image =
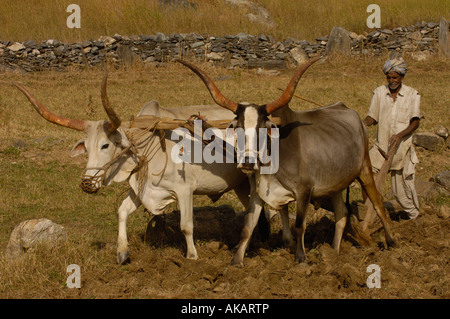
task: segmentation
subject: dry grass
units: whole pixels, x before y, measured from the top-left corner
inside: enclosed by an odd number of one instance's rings
[[[320,1],[320,5],[313,1],[263,0],[253,1],[266,8],[276,26],[271,28],[259,23],[250,21],[246,16],[250,11],[246,6],[237,7],[227,4],[225,0],[189,0],[197,7],[166,7],[158,5],[158,0],[114,0],[110,1],[88,0],[55,0],[42,2],[35,0],[21,0],[17,1],[1,1],[0,20],[2,24],[0,39],[14,41],[36,40],[40,41],[52,38],[69,42],[97,39],[102,35],[113,35],[117,33],[124,35],[167,33],[204,33],[216,36],[243,32],[256,35],[262,33],[269,34],[279,39],[293,38],[310,40],[328,34],[333,26],[340,26],[348,30],[358,32],[368,31],[365,21],[370,14],[366,12],[367,5],[375,2],[369,0],[360,1],[346,0],[337,1],[328,0]],[[376,0],[381,9],[382,28],[410,25],[422,20],[438,22],[442,16],[449,18],[449,8],[447,0],[402,0],[396,1]],[[66,12],[67,5],[77,3],[81,9],[81,29],[69,29],[66,25],[66,19],[71,14]]]
[[[243,287],[241,283],[254,284],[257,279],[246,277],[235,268],[226,275],[221,273],[231,258],[231,251],[227,249],[216,249],[217,242],[197,241],[203,261],[196,263],[183,260],[179,246],[149,247],[142,243],[141,237],[145,232],[147,217],[141,208],[129,218],[128,229],[134,262],[129,266],[118,268],[115,264],[115,244],[117,232],[116,211],[127,185],[116,185],[104,188],[96,195],[85,194],[79,188],[79,175],[85,163],[85,158],[69,159],[69,150],[83,134],[52,125],[39,117],[22,94],[13,88],[10,81],[21,82],[52,111],[66,117],[95,120],[106,118],[100,100],[100,83],[104,70],[94,69],[88,70],[73,70],[65,72],[46,72],[29,74],[3,73],[0,82],[0,181],[3,189],[0,198],[0,250],[4,251],[13,228],[23,220],[46,217],[67,227],[69,241],[55,249],[43,247],[14,263],[8,262],[0,252],[0,296],[8,298],[72,298],[111,297],[123,298],[142,297],[183,298],[258,297],[254,290]],[[136,114],[145,102],[155,98],[162,106],[171,107],[193,104],[211,104],[211,98],[201,81],[188,70],[177,64],[168,64],[162,67],[139,66],[126,70],[110,70],[108,92],[110,101],[123,119]],[[381,70],[382,58],[364,61],[329,61],[315,64],[305,75],[295,92],[324,105],[340,100],[363,116],[367,111],[373,88],[386,82]],[[262,295],[301,297],[312,291],[318,297],[336,297],[336,291],[326,295],[325,290],[308,290],[314,283],[307,278],[319,278],[324,271],[332,280],[321,285],[332,285],[345,277],[345,268],[339,269],[332,261],[324,263],[323,259],[331,253],[325,248],[311,246],[309,256],[313,267],[309,275],[304,268],[293,268],[291,254],[283,250],[274,253],[266,251],[261,257],[247,258],[247,271],[256,271],[262,264],[271,266],[264,271],[270,280],[275,280],[272,272],[287,283],[295,282],[298,275],[305,290],[285,291],[274,282],[272,288],[258,286]],[[422,111],[425,116],[419,131],[432,131],[439,125],[450,127],[448,103],[450,95],[447,85],[450,81],[449,61],[431,60],[427,62],[408,61],[410,70],[404,82],[418,89],[422,95]],[[260,76],[253,70],[228,70],[201,65],[213,79],[225,74],[233,77],[216,83],[225,95],[234,100],[263,103],[279,97],[278,87],[284,87],[294,71],[289,69],[278,76]],[[419,150],[418,176],[426,180],[437,173],[450,168],[448,149],[433,153]],[[82,268],[82,291],[65,288],[67,264],[79,264]],[[392,260],[381,252],[357,251],[357,257],[371,260],[378,256],[391,266]],[[390,289],[394,296],[412,296],[420,287],[403,284],[404,292]],[[364,265],[351,265],[357,285],[364,284]],[[439,222],[427,224],[428,236],[439,229],[439,235],[448,227]],[[218,204],[230,204],[237,209],[241,209],[232,194],[227,194]],[[297,109],[311,109],[313,105],[294,99],[290,107]],[[203,275],[209,271],[222,280],[210,285]],[[355,296],[371,297],[384,296],[360,289]],[[204,198],[196,198],[196,206],[212,204]],[[26,143],[24,150],[13,147],[17,139]],[[347,244],[343,255],[353,253],[355,249]],[[447,291],[436,282],[441,296]],[[280,259],[282,263],[275,265],[271,261]],[[370,129],[372,141],[376,130]],[[409,243],[411,254],[416,254]],[[418,262],[410,261],[408,267]],[[413,282],[418,283],[418,273]],[[196,238],[202,238],[199,230]],[[155,280],[151,285],[147,280]]]

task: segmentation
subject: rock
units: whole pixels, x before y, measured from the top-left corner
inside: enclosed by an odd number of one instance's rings
[[[411,58],[412,58],[416,61],[424,61],[428,60],[431,56],[431,53],[428,51],[418,51],[420,52],[415,52],[411,53]]]
[[[347,31],[340,27],[334,27],[331,32],[325,50],[325,55],[333,55],[338,54],[336,55],[350,56],[351,51],[350,48],[350,39]]]
[[[63,45],[61,45],[54,49],[54,54],[57,56],[62,56],[64,53],[65,49]]]
[[[300,65],[308,61],[309,59],[308,55],[307,54],[304,49],[300,46],[297,46],[289,51],[292,57],[297,63],[299,65]]]
[[[385,34],[392,35],[393,35],[393,31],[388,29],[382,29],[384,30],[380,30],[380,32]]]
[[[6,257],[9,259],[14,259],[21,256],[24,253],[38,244],[47,243],[45,244],[55,245],[58,241],[67,239],[66,231],[63,226],[57,224],[46,218],[42,218],[40,219],[34,219],[25,221],[16,226],[12,232],[6,250]]]
[[[115,38],[107,36],[101,36],[98,40],[99,42],[103,42],[106,46],[110,46],[116,42],[117,40]]]
[[[123,62],[126,66],[130,66],[135,62],[136,58],[137,58],[135,53],[133,53],[129,46],[125,45],[120,45],[117,49],[117,53],[119,57]]]
[[[30,40],[26,41],[22,44],[27,48],[36,48],[37,46],[35,42],[36,41]]]
[[[272,28],[276,26],[276,25],[270,17],[269,12],[263,7],[256,3],[249,0],[224,0],[229,4],[237,6],[245,6],[252,12],[245,15],[250,21],[261,24],[267,27]]]
[[[52,39],[48,39],[45,43],[46,45],[51,46],[55,46],[59,44],[60,42],[58,40]]]
[[[198,6],[194,3],[189,1],[183,0],[158,0],[158,2],[160,5],[169,6],[175,6],[189,8],[196,9],[197,7]]]
[[[216,61],[221,61],[225,58],[220,54],[215,52],[210,52],[212,53],[208,53],[207,56],[206,55],[208,62],[209,60]]]
[[[441,55],[445,57],[450,57],[450,32],[448,31],[449,27],[449,24],[447,20],[443,17],[442,17],[440,21],[439,28],[439,34],[438,38],[439,42],[439,50]]]
[[[280,71],[274,70],[265,70],[261,68],[258,68],[257,70],[257,74],[260,75],[272,76],[276,76],[280,75]]]
[[[379,37],[381,33],[375,30],[371,32],[368,34],[368,37],[375,38]]]
[[[156,41],[159,42],[163,42],[167,41],[167,38],[165,34],[160,32],[159,31],[156,35]]]
[[[444,145],[443,141],[440,137],[433,133],[425,132],[423,133],[415,133],[413,136],[413,144],[417,146],[422,147],[426,149],[431,151],[435,151],[437,150]]]
[[[354,32],[349,32],[349,35],[352,40],[356,40],[358,38],[358,34]]]
[[[22,150],[26,149],[27,145],[23,140],[18,139],[13,142],[12,146],[18,149]]]
[[[422,35],[420,31],[416,31],[411,33],[410,33],[406,35],[406,38],[417,41],[420,41],[422,39]]]
[[[247,65],[249,68],[253,68],[272,69],[286,69],[286,61],[284,60],[266,60],[268,61],[260,60],[249,60]]]
[[[206,44],[202,41],[200,41],[190,44],[191,49],[193,49],[201,47],[205,45]]]
[[[447,139],[449,135],[449,133],[448,129],[443,126],[441,126],[436,129],[435,134],[445,139]]]
[[[434,177],[435,182],[442,186],[443,187],[447,190],[450,191],[450,171],[446,170],[448,171],[444,171],[438,174]]]
[[[7,47],[9,50],[15,52],[25,49],[25,47],[22,43],[16,42],[15,43]]]
[[[448,206],[441,206],[437,212],[438,217],[443,218],[441,219],[446,219],[450,217],[450,210]]]

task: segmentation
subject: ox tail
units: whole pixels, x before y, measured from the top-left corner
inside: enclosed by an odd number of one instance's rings
[[[372,241],[370,237],[363,231],[358,218],[352,206],[349,199],[350,187],[347,187],[346,200],[345,204],[347,208],[348,212],[347,222],[346,227],[346,232],[350,237],[353,240],[360,246],[369,246]]]

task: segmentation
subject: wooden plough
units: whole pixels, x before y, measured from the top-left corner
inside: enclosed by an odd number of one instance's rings
[[[377,175],[375,177],[375,185],[379,193],[383,195],[384,188],[383,190],[383,185],[385,181],[387,173],[388,173],[391,166],[392,161],[397,148],[395,145],[389,149],[387,154],[377,146],[382,156],[386,159]],[[363,222],[362,223],[362,229],[365,233],[371,223],[375,214],[374,206],[373,205],[369,198],[365,201],[365,205],[367,208],[367,212]]]

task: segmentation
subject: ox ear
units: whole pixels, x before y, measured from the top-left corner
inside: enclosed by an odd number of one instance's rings
[[[279,130],[276,124],[269,120],[267,121],[266,122],[267,134],[271,137],[275,138],[279,138]]]
[[[73,157],[75,157],[86,153],[87,151],[85,144],[85,139],[81,139],[83,140],[79,140],[72,149],[71,152],[70,156]]]
[[[129,147],[131,144],[123,128],[119,127],[116,131],[120,134],[119,135],[115,135],[115,143],[119,145],[123,148]]]

